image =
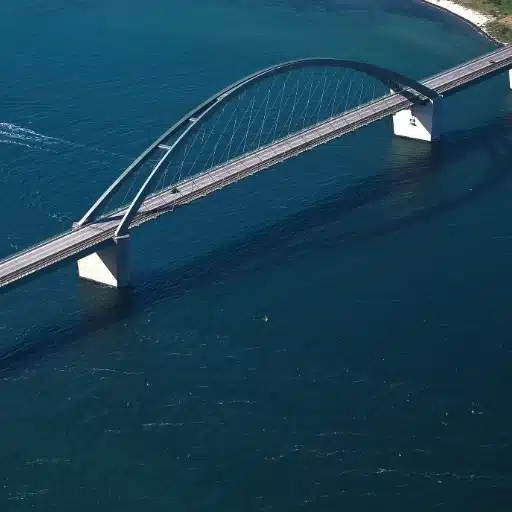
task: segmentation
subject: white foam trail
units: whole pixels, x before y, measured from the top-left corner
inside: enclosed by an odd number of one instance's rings
[[[6,137],[15,141],[19,140],[37,142],[55,144],[59,142],[59,140],[55,138],[46,136],[38,133],[32,130],[15,125],[10,123],[0,122],[0,136]]]
[[[4,140],[0,139],[0,143],[7,144],[11,144],[23,146],[31,148],[34,147],[30,145],[25,143],[19,142],[12,140]]]
[[[74,147],[77,147],[107,155],[129,159],[132,158],[127,155],[88,146],[83,144],[77,143],[60,138],[52,137],[41,134],[33,130],[9,123],[5,122],[0,122],[0,136],[5,138],[0,141],[1,143],[22,145],[42,150],[45,148],[28,144],[30,142],[43,145],[59,144],[59,143]]]

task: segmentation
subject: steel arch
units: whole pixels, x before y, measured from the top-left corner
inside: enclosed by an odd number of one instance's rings
[[[385,84],[402,92],[402,87],[406,87],[420,95],[420,99],[436,100],[441,95],[417,81],[399,73],[371,64],[361,62],[331,58],[312,58],[295,60],[282,63],[263,69],[247,76],[229,85],[206,100],[184,116],[159,137],[142,153],[137,157],[109,187],[79,221],[74,224],[75,228],[80,227],[95,219],[99,210],[118,188],[141,164],[145,162],[164,141],[183,128],[186,127],[173,144],[155,166],[133,200],[122,219],[116,231],[116,236],[122,236],[128,232],[130,224],[149,192],[150,186],[170,154],[186,137],[195,126],[219,105],[240,91],[247,87],[272,76],[295,69],[311,67],[339,67],[359,71],[379,80]]]

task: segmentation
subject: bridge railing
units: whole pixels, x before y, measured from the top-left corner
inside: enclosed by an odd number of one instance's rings
[[[49,243],[62,238],[66,236],[72,232],[72,229],[62,232],[44,240],[32,245],[18,251],[4,258],[0,259],[0,266],[5,263],[11,260],[29,252],[45,245]]]
[[[449,69],[436,74],[429,77],[421,81],[424,83],[432,80],[441,78],[453,72],[453,70],[458,68],[462,66],[472,65],[478,63],[482,61],[489,60],[489,54],[485,54],[477,57],[471,60],[455,66]],[[493,53],[493,58],[499,58],[501,53],[510,51],[510,45],[506,45],[501,48]]]

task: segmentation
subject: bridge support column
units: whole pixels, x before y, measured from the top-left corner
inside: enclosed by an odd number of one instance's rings
[[[431,142],[440,139],[440,103],[440,99],[434,101],[430,100],[425,105],[415,105],[410,109],[406,109],[397,113],[393,117],[394,135]]]
[[[511,68],[508,72],[509,76],[509,84],[511,90],[512,88],[512,70]]]
[[[80,277],[110,286],[119,288],[128,286],[130,282],[130,272],[129,257],[130,239],[129,235],[114,238],[114,244],[78,260],[78,269]]]

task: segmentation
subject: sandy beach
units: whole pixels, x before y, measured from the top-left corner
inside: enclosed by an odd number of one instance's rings
[[[494,20],[493,16],[483,14],[479,12],[461,5],[451,0],[423,0],[423,1],[441,9],[448,11],[470,23],[484,33],[491,39],[496,42],[501,44],[503,44],[489,33],[486,28],[488,24]]]

